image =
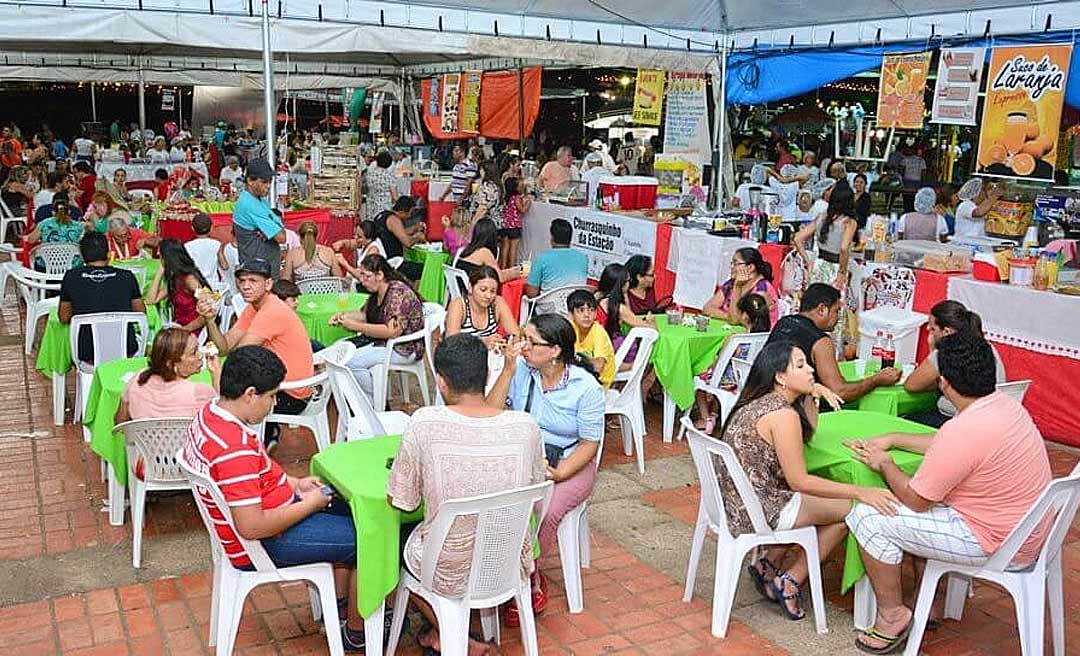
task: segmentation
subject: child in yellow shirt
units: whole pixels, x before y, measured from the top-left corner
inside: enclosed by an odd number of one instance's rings
[[[589,360],[595,371],[599,372],[599,380],[605,388],[610,387],[615,377],[615,354],[612,343],[604,327],[596,320],[598,304],[593,295],[586,290],[579,290],[570,294],[567,299],[567,306],[576,335],[575,351]]]

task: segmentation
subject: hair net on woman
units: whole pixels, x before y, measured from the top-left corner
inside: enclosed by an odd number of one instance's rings
[[[757,185],[765,185],[767,181],[768,173],[767,167],[761,164],[756,164],[751,168],[750,177],[751,183]]]
[[[798,167],[792,164],[785,164],[780,170],[780,174],[785,177],[789,178],[797,176],[799,173]]]
[[[960,189],[957,194],[958,198],[963,201],[972,201],[979,195],[982,190],[983,184],[982,178],[972,178],[967,181]]]
[[[822,178],[811,186],[811,190],[814,195],[815,199],[822,198],[825,192],[837,182],[830,178]]]
[[[933,214],[936,203],[936,193],[932,187],[924,187],[919,189],[915,195],[914,202],[914,207],[915,211],[924,214]]]

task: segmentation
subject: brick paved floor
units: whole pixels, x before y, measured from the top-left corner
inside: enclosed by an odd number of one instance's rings
[[[0,308],[0,398],[0,493],[6,502],[0,515],[0,652],[3,656],[207,654],[210,577],[203,529],[188,495],[152,498],[145,527],[144,570],[136,574],[130,567],[130,522],[112,528],[101,510],[106,491],[100,479],[99,460],[83,441],[80,428],[69,425],[52,427],[50,383],[34,371],[34,359],[22,355],[21,319],[10,294]],[[568,615],[557,554],[546,556],[541,565],[550,582],[551,604],[537,622],[541,654],[783,654],[790,653],[735,619],[725,640],[709,635],[710,606],[700,595],[690,604],[682,603],[682,574],[674,578],[605,532],[617,528],[593,519],[594,567],[584,572],[585,613]],[[325,638],[313,621],[303,585],[258,588],[247,601],[237,643],[239,654],[326,654]],[[1011,605],[1000,589],[979,584],[962,623],[950,622],[926,640],[925,653],[952,656],[1019,653]],[[696,516],[699,490],[687,480],[643,491],[635,501],[691,525]],[[149,555],[157,541],[189,540],[204,552],[187,555],[195,565],[162,578],[146,579],[149,568],[170,569]],[[1080,600],[1070,583],[1080,581],[1080,540],[1074,527],[1066,551],[1066,613],[1070,648],[1080,645],[1080,624],[1074,620]],[[688,460],[685,443],[664,444],[659,439],[659,409],[651,406],[646,447],[649,471],[640,481],[647,484],[662,459]],[[310,437],[288,432],[275,455],[291,473],[304,473],[315,446]],[[851,596],[838,596],[839,565],[833,561],[824,566],[831,605],[850,611]],[[610,431],[602,467],[615,468],[635,461],[622,453],[620,436]],[[1051,453],[1056,474],[1065,472],[1077,461],[1073,453],[1055,447]],[[813,632],[810,623],[788,624],[777,615],[768,632]],[[516,631],[504,628],[503,654],[522,653]],[[71,572],[71,563],[90,558],[84,569],[94,569],[98,555],[104,564],[90,577]],[[402,651],[411,655],[420,653],[413,640],[405,638]],[[703,560],[700,577],[711,576],[711,562]],[[86,580],[116,581],[109,585],[87,585]],[[850,630],[833,622],[832,632]]]

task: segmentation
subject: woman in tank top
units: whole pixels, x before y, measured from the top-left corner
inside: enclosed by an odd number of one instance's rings
[[[490,266],[482,265],[475,268],[470,275],[470,290],[452,301],[447,308],[446,334],[451,335],[459,333],[471,334],[481,339],[490,347],[500,339],[499,334],[500,329],[505,336],[517,335],[519,328],[507,303],[498,293],[499,289],[498,272]]]
[[[285,257],[283,277],[298,283],[303,281],[327,276],[342,277],[342,270],[331,248],[317,243],[318,229],[317,224],[312,221],[304,221],[299,227],[298,233],[301,240],[301,246],[291,249]]]

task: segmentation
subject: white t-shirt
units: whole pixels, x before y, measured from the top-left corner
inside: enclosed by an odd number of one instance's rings
[[[587,182],[587,197],[586,201],[590,206],[595,199],[600,178],[609,177],[613,174],[603,166],[598,166],[584,171],[581,176],[581,179]]]
[[[152,149],[147,152],[151,163],[160,164],[165,164],[169,162],[169,150],[158,150]]]
[[[618,159],[619,163],[625,164],[631,176],[636,175],[641,153],[636,141],[635,142],[624,144],[620,147]]]
[[[186,154],[184,150],[178,147],[174,146],[169,152],[169,158],[170,162],[175,163],[179,163],[184,162],[186,158]]]
[[[965,200],[960,203],[956,209],[955,222],[955,237],[981,237],[985,236],[985,223],[984,218],[973,217],[973,213],[977,206],[972,200]]]
[[[234,169],[229,167],[224,167],[221,171],[219,178],[221,183],[227,182],[231,185],[235,185],[236,179],[242,176],[242,171],[238,168]]]
[[[39,208],[51,204],[55,192],[50,189],[43,189],[34,196],[33,202],[35,208]]]
[[[200,271],[209,283],[219,282],[220,277],[218,271],[217,255],[221,244],[217,239],[202,237],[190,241],[185,244],[186,249]]]
[[[73,148],[77,156],[88,157],[92,155],[95,144],[92,140],[82,137],[75,139],[73,144]]]

